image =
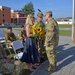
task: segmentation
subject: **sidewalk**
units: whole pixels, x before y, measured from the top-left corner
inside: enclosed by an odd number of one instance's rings
[[[60,37],[58,49],[57,51],[59,52],[57,55],[57,66],[58,66],[56,71],[52,72],[49,72],[45,71],[45,69],[48,65],[48,61],[46,61],[41,65],[37,68],[39,69],[37,69],[30,75],[75,75],[75,43],[74,45],[71,39],[71,37]]]

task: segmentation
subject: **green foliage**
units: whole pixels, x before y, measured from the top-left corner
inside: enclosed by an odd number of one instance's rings
[[[22,11],[26,14],[26,16],[29,14],[34,14],[35,10],[34,12],[34,8],[32,2],[31,2],[27,4],[23,7]]]

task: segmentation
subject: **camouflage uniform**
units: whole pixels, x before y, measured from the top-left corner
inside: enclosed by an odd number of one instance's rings
[[[53,18],[52,17],[49,21],[48,19],[48,22],[46,26],[46,31],[45,44],[49,44],[46,46],[46,51],[47,55],[50,65],[50,67],[46,70],[50,71],[51,70],[55,70],[56,68],[56,44],[57,46],[56,40],[58,43],[56,36],[58,32],[57,28],[57,24]],[[47,12],[46,15],[49,13],[50,14],[52,12]],[[50,69],[49,70],[49,68],[50,68]]]
[[[25,30],[21,30],[20,35],[21,38],[22,36],[22,41],[24,44],[26,36],[26,31]]]
[[[41,59],[43,54],[43,53],[45,50],[44,44],[45,38],[45,36],[40,36],[42,37],[38,37],[38,49],[40,56]],[[42,28],[45,29],[45,25],[42,21],[38,22],[40,21],[36,21],[36,24],[38,24],[42,25]],[[43,18],[43,16],[42,12],[38,12],[37,16]]]
[[[56,29],[55,30],[55,42],[56,46],[55,44],[56,48],[57,48],[59,41],[59,30],[58,23],[53,19],[54,20],[54,24]]]
[[[45,38],[45,36],[40,36],[42,37],[38,37],[38,49],[41,59],[42,57],[43,53],[45,50],[44,44]],[[38,21],[35,23],[43,25],[42,27],[46,28],[45,27],[45,26],[43,22],[38,22]]]
[[[12,42],[16,40],[16,35],[15,37],[14,33],[9,33],[7,32],[6,38],[8,45],[11,45]]]

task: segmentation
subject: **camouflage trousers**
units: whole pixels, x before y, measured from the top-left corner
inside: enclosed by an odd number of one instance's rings
[[[56,46],[52,44],[48,45],[50,46],[46,46],[46,51],[49,62],[50,66],[56,66]]]
[[[42,56],[42,55],[45,50],[44,43],[45,39],[44,38],[40,38],[42,39],[39,39],[38,44],[38,51],[40,55],[41,58]]]
[[[57,35],[55,39],[55,44],[56,48],[57,48],[59,41],[59,35]]]

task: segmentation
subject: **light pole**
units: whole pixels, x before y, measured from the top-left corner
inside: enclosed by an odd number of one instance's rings
[[[73,4],[72,13],[72,40],[74,40],[74,27],[75,15],[75,8],[74,10],[75,6],[75,0],[73,0]]]

